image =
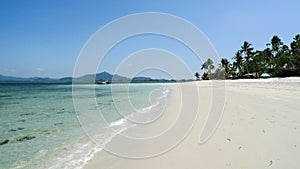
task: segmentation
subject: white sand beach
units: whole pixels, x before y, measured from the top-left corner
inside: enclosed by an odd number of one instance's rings
[[[164,113],[166,113],[157,121],[158,125],[154,125],[149,128],[149,133],[141,133],[148,136],[154,133],[158,133],[172,124],[178,114],[174,113],[182,101],[181,96],[186,95],[184,102],[192,104],[197,101],[199,104],[199,112],[195,124],[185,139],[178,145],[171,150],[163,154],[151,158],[135,159],[119,157],[105,151],[98,152],[94,158],[87,162],[84,169],[152,169],[156,168],[163,169],[232,169],[252,169],[257,168],[262,169],[266,168],[279,169],[294,169],[299,168],[300,152],[300,78],[285,78],[283,79],[274,78],[270,79],[244,80],[229,80],[225,82],[225,89],[226,89],[223,115],[220,122],[213,135],[204,144],[199,144],[199,139],[204,125],[214,99],[219,100],[212,93],[213,89],[212,85],[212,81],[189,82],[184,84],[181,91],[175,86],[171,85],[172,91],[171,97]],[[199,91],[199,98],[194,98],[195,96],[189,88],[189,86],[197,86]],[[184,109],[183,114],[188,114],[192,111],[196,111],[194,106]],[[159,145],[164,143],[156,142],[153,146]],[[153,147],[145,147],[145,149],[152,149]],[[124,131],[128,133],[131,131]]]

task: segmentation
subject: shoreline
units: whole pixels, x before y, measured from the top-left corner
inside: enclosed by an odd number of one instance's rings
[[[223,117],[217,129],[212,137],[205,143],[200,145],[198,142],[209,108],[211,95],[210,81],[185,83],[184,85],[197,85],[199,90],[201,100],[199,109],[200,113],[191,131],[181,143],[171,150],[159,156],[143,159],[134,159],[118,157],[105,151],[97,152],[93,159],[89,160],[83,167],[84,169],[95,168],[110,168],[115,169],[122,168],[126,169],[139,168],[212,168],[267,168],[271,166],[278,168],[297,168],[297,161],[300,154],[299,150],[300,134],[299,130],[300,116],[297,110],[300,108],[295,102],[300,99],[300,78],[291,78],[275,79],[271,79],[239,80],[225,81],[226,89],[226,98]],[[176,104],[180,103],[178,91],[172,91],[170,102],[165,111],[171,111],[177,109]],[[170,123],[173,119],[164,119],[166,123],[148,133],[159,131]]]
[[[133,123],[127,119],[131,119],[131,116],[134,116],[134,112],[123,118],[119,119],[115,121],[112,121],[107,129],[110,128],[110,130],[115,130],[113,131],[108,132],[111,133],[110,137],[106,138],[107,140],[102,143],[100,143],[104,145],[98,146],[94,144],[93,141],[88,141],[93,145],[88,154],[84,155],[86,157],[83,161],[82,158],[79,163],[78,162],[79,166],[78,168],[82,168],[99,153],[103,151],[105,151],[102,146],[103,146],[109,143],[114,137],[120,133],[124,132],[129,129],[136,126],[137,125]],[[150,86],[154,85],[155,86],[160,86],[161,89],[160,89],[163,94],[162,96],[156,98],[156,101],[154,105],[144,107],[136,111],[138,111],[143,113],[147,113],[151,109],[159,107],[162,98],[163,99],[169,99],[170,95],[171,95],[170,88],[165,85],[166,84],[160,83],[136,83],[132,84],[129,85],[131,85],[138,86],[136,85]],[[128,84],[111,84],[109,85],[126,86],[130,84]]]

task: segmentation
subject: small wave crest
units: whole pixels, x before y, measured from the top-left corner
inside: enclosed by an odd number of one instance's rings
[[[96,153],[103,150],[104,146],[114,138],[118,134],[126,130],[139,124],[134,121],[142,121],[153,120],[153,119],[165,105],[167,97],[168,97],[170,92],[167,87],[160,87],[161,95],[157,96],[154,101],[150,106],[144,107],[135,111],[131,113],[127,116],[115,121],[113,121],[107,126],[103,128],[103,132],[97,136],[93,136],[94,140],[97,140],[97,143],[94,142],[88,139],[79,143],[75,145],[68,151],[64,153],[64,155],[56,158],[54,164],[56,165],[51,165],[50,169],[60,169],[62,168],[67,169],[72,168],[76,169],[80,169],[90,160],[94,157]]]

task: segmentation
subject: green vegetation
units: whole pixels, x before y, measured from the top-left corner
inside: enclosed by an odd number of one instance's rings
[[[232,59],[232,64],[227,58],[222,58],[219,66],[215,70],[214,62],[210,59],[206,60],[202,65],[201,69],[205,71],[202,76],[202,80],[215,79],[223,79],[252,78],[259,78],[263,73],[271,75],[273,77],[281,77],[296,76],[300,76],[300,36],[298,33],[293,39],[289,46],[284,44],[278,36],[273,36],[270,42],[266,44],[266,48],[262,50],[255,50],[251,43],[244,41],[240,49],[235,54]]]
[[[200,75],[197,71],[194,76],[195,76],[197,80],[200,80]]]

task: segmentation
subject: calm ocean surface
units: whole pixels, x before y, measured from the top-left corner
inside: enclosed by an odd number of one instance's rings
[[[162,84],[133,84],[127,85],[123,84],[105,85],[77,85],[77,89],[81,89],[81,92],[76,96],[84,101],[89,99],[90,95],[85,95],[85,91],[91,90],[95,91],[95,95],[96,104],[86,105],[89,110],[95,113],[89,113],[85,118],[85,112],[76,113],[73,103],[72,90],[72,85],[52,84],[22,84],[18,83],[0,84],[0,169],[17,168],[79,168],[98,151],[101,151],[101,146],[94,144],[85,133],[82,128],[92,131],[96,128],[96,132],[92,133],[93,135],[102,146],[115,135],[107,128],[112,127],[119,131],[126,129],[133,124],[123,118],[126,117],[135,117],[143,119],[147,116],[147,112],[158,108],[158,106],[163,106],[162,102],[166,100],[169,93],[168,88]],[[105,119],[105,121],[95,121],[101,114]],[[131,101],[128,106],[128,99]]]

